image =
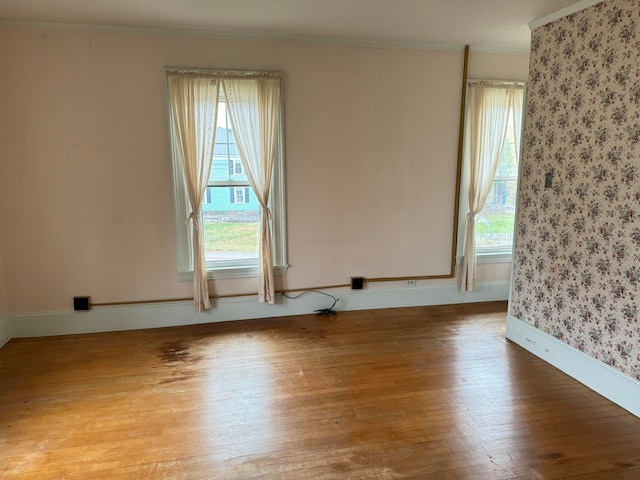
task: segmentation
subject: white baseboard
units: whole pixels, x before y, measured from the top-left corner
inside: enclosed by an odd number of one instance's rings
[[[0,321],[0,348],[6,344],[13,336],[11,325],[12,322],[7,318],[2,318]]]
[[[295,300],[278,297],[275,305],[259,304],[255,297],[244,297],[221,299],[215,302],[213,310],[195,314],[192,302],[109,307],[100,307],[84,312],[54,312],[14,315],[9,318],[13,336],[17,338],[127,330],[164,327],[216,322],[308,314],[318,309],[331,307],[333,300],[323,295],[309,293]],[[461,293],[457,285],[420,286],[392,289],[372,289],[358,290],[338,289],[325,291],[340,299],[335,310],[359,310],[493,301],[508,299],[509,281],[498,282],[480,284],[470,293]]]
[[[608,365],[514,317],[507,316],[506,337],[608,399],[640,418],[640,382],[624,374],[618,370]]]

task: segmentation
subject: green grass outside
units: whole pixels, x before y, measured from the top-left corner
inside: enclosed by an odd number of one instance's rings
[[[258,240],[259,222],[244,223],[242,222],[204,222],[204,229],[205,249],[208,251],[233,252],[256,252],[258,249]]]
[[[491,234],[513,233],[514,229],[514,222],[515,220],[513,215],[497,213],[491,214],[486,214],[482,213],[476,217],[476,234],[479,235],[492,233]],[[484,217],[489,223],[482,221]]]
[[[207,251],[234,252],[256,252],[258,248],[258,238],[259,222],[246,223],[240,222],[205,222],[204,226],[205,230],[205,247]],[[513,233],[514,227],[514,215],[496,213],[494,214],[480,214],[476,223],[476,235],[490,234]],[[483,222],[480,218],[486,219],[490,224]]]

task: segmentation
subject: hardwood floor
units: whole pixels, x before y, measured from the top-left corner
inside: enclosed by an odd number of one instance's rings
[[[0,478],[7,479],[586,479],[640,479],[640,420],[503,338],[506,304],[498,303],[344,312],[337,317],[303,316],[139,331],[13,340],[0,350]]]

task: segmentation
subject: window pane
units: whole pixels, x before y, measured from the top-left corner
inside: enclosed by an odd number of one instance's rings
[[[512,115],[510,115],[507,132],[494,182],[483,209],[476,217],[476,227],[475,236],[477,249],[511,248],[513,242],[513,235],[514,231],[518,168],[515,146],[514,131]]]
[[[516,180],[518,175],[518,168],[514,132],[514,128],[512,119],[510,114],[508,125],[508,128],[501,154],[496,174],[496,178],[503,178],[507,177]]]
[[[237,181],[247,181],[239,155],[235,139],[228,120],[228,116],[226,112],[226,103],[222,101],[218,105],[218,113],[216,135],[214,149],[214,155],[209,178],[209,182],[225,182],[230,180]]]
[[[216,142],[214,146],[214,157],[227,158],[229,152],[229,148],[228,144],[216,141]],[[220,136],[224,131],[221,127],[216,130],[220,131]],[[216,135],[216,140],[218,139],[218,132]]]
[[[225,154],[224,156],[220,155],[214,154],[209,177],[209,182],[216,181],[227,181],[231,178],[229,162],[228,158]]]
[[[205,251],[207,261],[220,261],[250,259],[258,259],[259,217],[259,207],[254,195],[245,196],[245,188],[213,187],[208,187],[210,203],[203,205]],[[240,198],[241,202],[236,201]]]
[[[512,180],[506,181],[495,181],[493,188],[487,199],[484,209],[476,216],[476,249],[485,248],[510,247],[513,242],[515,203],[516,181]]]
[[[203,215],[205,234],[205,249],[207,261],[226,261],[258,259],[258,234],[259,224],[258,214],[259,210],[257,200],[248,195],[246,187],[235,187],[229,182],[227,187],[222,186],[208,187],[207,192],[208,202],[203,205]],[[229,124],[225,101],[218,104],[218,114],[214,154],[209,180],[218,182],[241,181],[247,180],[238,154],[234,136]]]
[[[216,134],[216,143],[228,143],[229,141],[228,132],[229,134],[229,125],[227,111],[225,102],[219,102],[218,105],[216,127],[217,125]]]

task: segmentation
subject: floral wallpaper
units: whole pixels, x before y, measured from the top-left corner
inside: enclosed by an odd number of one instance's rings
[[[598,4],[533,31],[516,237],[511,315],[539,329],[636,379],[640,379],[640,324],[638,318],[640,294],[640,0],[606,0]],[[553,181],[545,187],[545,177]]]

